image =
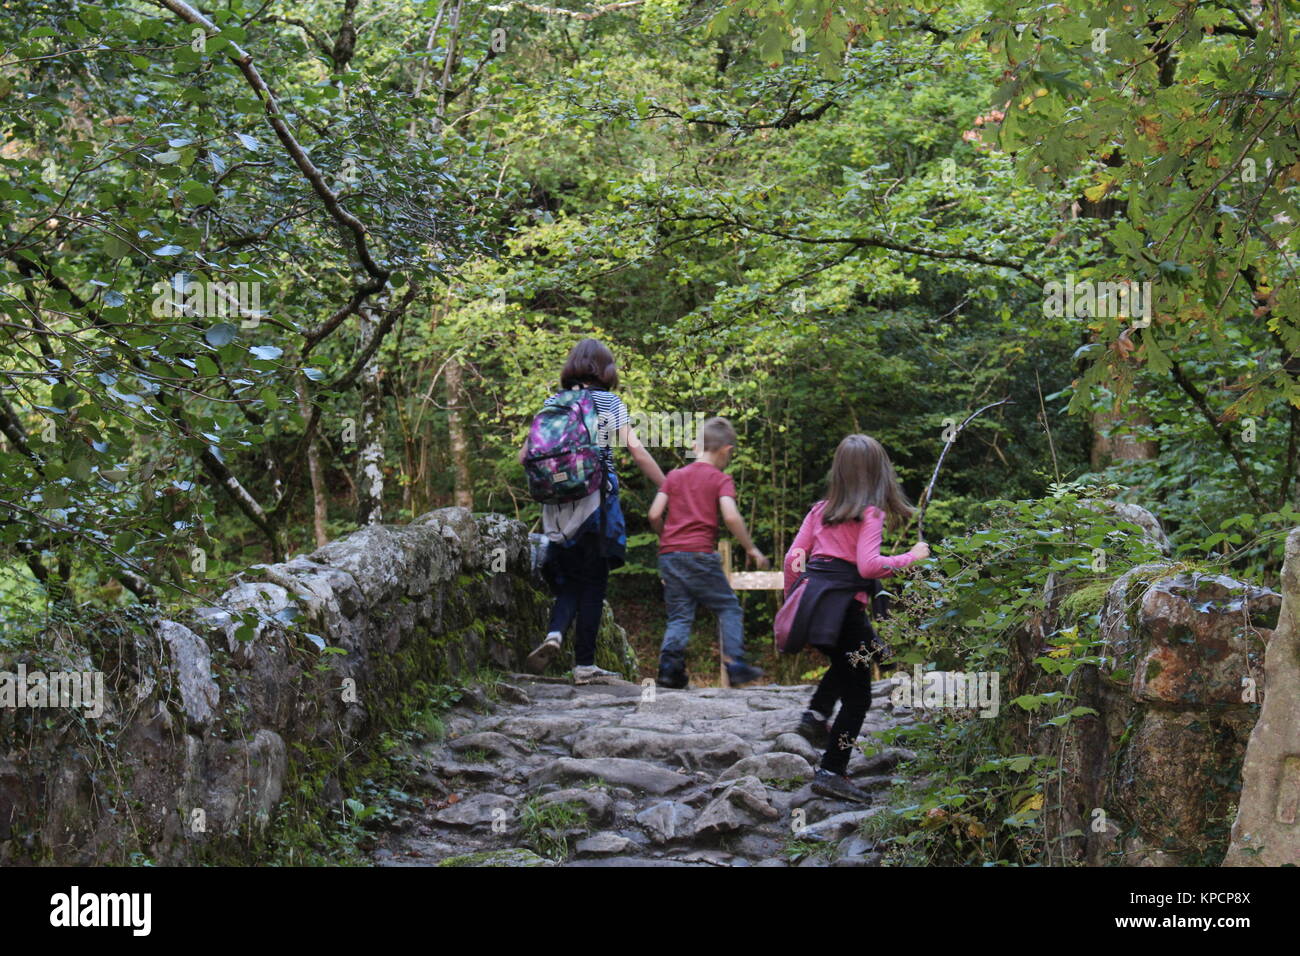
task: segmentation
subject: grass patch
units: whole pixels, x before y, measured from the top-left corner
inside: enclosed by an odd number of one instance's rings
[[[585,834],[588,830],[587,809],[583,804],[574,802],[556,802],[542,803],[537,796],[525,802],[520,813],[520,824],[525,843],[543,857],[558,861],[566,859],[570,854],[569,837],[572,831],[578,830]]]
[[[796,862],[806,857],[818,857],[829,860],[833,858],[836,848],[834,844],[828,842],[802,839],[797,837],[792,837],[787,839],[781,850],[781,855],[791,862]]]

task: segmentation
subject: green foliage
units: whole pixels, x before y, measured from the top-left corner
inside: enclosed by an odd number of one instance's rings
[[[1050,649],[1030,664],[1036,674],[1069,678],[1079,667],[1103,664],[1105,651],[1098,640],[1098,591],[1127,569],[1158,559],[1159,551],[1139,526],[1120,519],[1109,506],[1114,489],[1057,484],[1046,499],[989,502],[988,520],[965,535],[948,538],[929,572],[908,584],[889,632],[900,667],[998,673],[1004,690],[1013,675],[1010,648],[1017,635],[1044,612],[1049,577],[1081,598],[1061,604],[1061,626],[1046,638]],[[1069,690],[1047,690],[1002,700],[997,715],[988,719],[942,710],[930,711],[914,725],[878,734],[881,743],[905,745],[919,754],[907,773],[932,781],[915,801],[894,807],[902,832],[888,838],[895,863],[1028,865],[1049,862],[1054,848],[1046,843],[1042,821],[1051,784],[1060,769],[1054,756],[1018,752],[1014,726],[1029,712],[1037,723],[1069,734],[1071,723],[1095,712],[1073,704]]]
[[[524,803],[520,810],[519,821],[525,843],[544,857],[555,860],[565,860],[570,851],[569,841],[574,832],[586,832],[588,825],[585,805],[578,803],[561,801],[545,803],[534,797]]]
[[[359,32],[337,3],[237,0],[213,6],[202,28],[141,0],[13,0],[0,23],[0,342],[0,647],[30,649],[106,615],[143,631],[152,616],[222,591],[237,570],[309,547],[322,537],[353,529],[370,493],[361,449],[375,450],[386,522],[461,500],[537,522],[515,454],[575,340],[592,334],[614,348],[627,405],[644,416],[728,415],[741,436],[730,470],[756,543],[779,557],[818,496],[836,443],[849,431],[878,436],[913,498],[923,491],[949,422],[1003,394],[1015,400],[975,423],[950,450],[925,526],[939,548],[933,572],[908,589],[897,625],[900,662],[990,670],[1005,662],[1007,636],[1037,610],[1049,573],[1072,581],[1059,653],[1036,666],[1059,677],[1095,658],[1095,613],[1107,581],[1151,554],[1133,527],[1108,520],[1093,485],[1158,512],[1182,562],[1264,579],[1278,571],[1280,536],[1300,519],[1300,303],[1291,251],[1300,183],[1295,8],[1120,0],[1051,6],[996,0],[919,4],[770,0],[748,5],[658,0],[581,19],[489,4],[369,0]],[[945,727],[926,745],[967,768],[908,816],[941,858],[1027,862],[1045,851],[1027,841],[1045,767],[973,769],[1006,756],[989,741]],[[653,489],[618,450],[630,549],[612,597],[654,588],[655,540],[644,519]],[[1050,286],[1070,281],[1151,283],[1150,316],[1054,314]],[[646,417],[636,428],[663,467],[685,464],[688,434],[659,435]],[[1027,693],[1018,706],[1066,727],[1078,717],[1068,699]],[[432,688],[421,726],[436,737],[459,688]],[[249,62],[275,94],[280,127],[246,74]],[[771,601],[746,604],[753,634],[766,633]],[[273,623],[248,615],[241,639]]]

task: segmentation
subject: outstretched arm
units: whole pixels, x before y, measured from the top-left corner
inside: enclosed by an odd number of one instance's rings
[[[728,496],[721,496],[718,501],[724,523],[728,529],[737,540],[748,555],[753,559],[760,570],[766,569],[769,565],[767,557],[755,547],[748,533],[747,528],[734,499]]]
[[[908,551],[900,555],[885,555],[880,552],[883,534],[884,514],[879,508],[869,507],[864,511],[861,532],[858,539],[857,556],[858,573],[865,578],[884,578],[892,576],[895,570],[906,567],[929,556],[929,546],[923,542],[919,542]]]
[[[633,460],[639,469],[657,488],[663,484],[664,475],[657,463],[639,439],[631,425],[623,425],[617,432],[618,442],[627,448]]]

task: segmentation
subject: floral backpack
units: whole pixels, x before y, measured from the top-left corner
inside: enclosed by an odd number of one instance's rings
[[[598,426],[598,415],[592,395],[588,389],[575,388],[559,392],[537,413],[532,422],[525,448],[524,468],[532,498],[544,504],[558,504],[576,501],[601,490],[604,475]]]

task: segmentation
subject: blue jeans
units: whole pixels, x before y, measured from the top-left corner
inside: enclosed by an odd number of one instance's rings
[[[674,552],[658,555],[658,565],[664,588],[667,622],[661,649],[660,671],[684,671],[686,651],[697,605],[701,605],[716,614],[721,629],[724,654],[734,665],[744,663],[743,630],[743,612],[722,568],[720,555],[716,553]]]

